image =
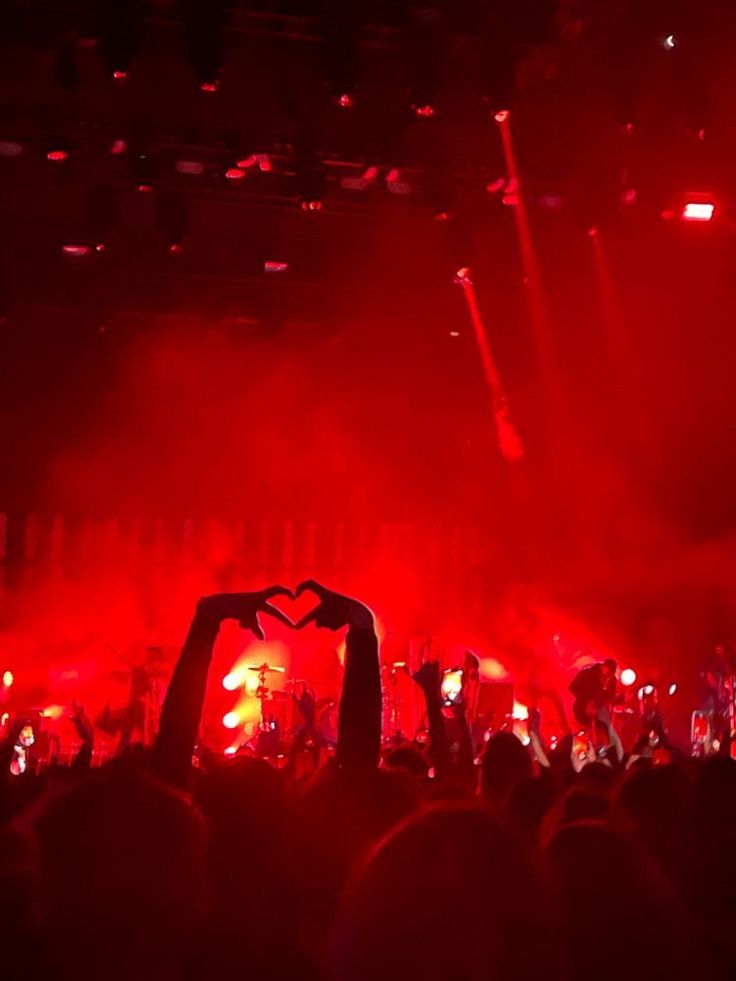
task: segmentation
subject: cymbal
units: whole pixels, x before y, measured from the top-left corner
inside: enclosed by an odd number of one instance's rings
[[[275,666],[271,666],[267,663],[257,666],[253,665],[248,667],[248,670],[260,673],[285,673],[286,669],[283,667]]]

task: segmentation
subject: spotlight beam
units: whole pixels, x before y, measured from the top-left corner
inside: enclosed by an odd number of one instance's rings
[[[469,269],[463,268],[457,272],[457,281],[462,288],[470,320],[472,324],[483,371],[491,394],[492,408],[500,450],[507,462],[516,462],[524,458],[524,448],[511,419],[497,364],[492,352]]]
[[[549,405],[562,409],[566,402],[560,384],[560,373],[551,339],[551,322],[526,206],[523,185],[520,177],[513,144],[510,123],[510,113],[505,111],[494,116],[501,134],[509,185],[517,189],[514,210],[519,244],[526,287],[526,296],[542,387]]]

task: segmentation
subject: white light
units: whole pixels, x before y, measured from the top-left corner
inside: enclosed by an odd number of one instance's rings
[[[228,691],[234,691],[242,685],[243,681],[239,673],[235,672],[231,672],[224,677],[222,683],[224,689]]]
[[[711,202],[686,202],[682,211],[682,219],[686,221],[694,221],[707,222],[712,220],[715,210],[715,205]]]
[[[232,711],[225,714],[222,721],[225,728],[232,729],[237,728],[240,722],[240,718],[237,712]]]
[[[665,50],[671,51],[675,49],[677,43],[674,35],[670,34],[663,39],[662,44]]]
[[[626,688],[631,688],[631,686],[636,684],[636,671],[632,668],[624,668],[621,674],[621,684]]]
[[[669,687],[668,692],[670,696],[674,696],[676,693],[678,688],[677,683],[672,683]]]

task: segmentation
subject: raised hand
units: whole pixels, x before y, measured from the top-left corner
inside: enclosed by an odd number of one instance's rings
[[[441,686],[442,676],[439,661],[435,660],[427,660],[421,666],[412,676],[414,680],[425,693],[432,696],[441,697]]]
[[[306,591],[314,593],[319,599],[318,606],[294,625],[298,630],[311,622],[318,627],[337,630],[347,626],[352,628],[374,630],[374,618],[369,608],[359,601],[330,590],[314,580],[306,580],[297,586],[294,596],[299,597]]]
[[[259,613],[265,613],[274,617],[289,627],[295,626],[291,620],[280,610],[267,601],[277,595],[292,597],[291,591],[283,586],[276,585],[254,592],[216,594],[204,597],[198,602],[198,613],[218,622],[228,619],[236,619],[243,628],[251,630],[259,640],[265,640],[265,635],[259,620]]]

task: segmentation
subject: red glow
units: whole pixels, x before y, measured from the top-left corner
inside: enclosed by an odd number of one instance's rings
[[[300,205],[301,209],[306,212],[315,212],[323,210],[323,203],[317,199],[310,199],[308,200],[303,200]]]
[[[587,233],[588,237],[593,238],[598,237],[599,232],[598,226],[593,225],[588,228]]]
[[[504,177],[500,177],[494,181],[487,183],[486,188],[487,192],[493,194],[501,192],[504,188],[506,183],[506,179]]]
[[[514,207],[519,204],[519,195],[516,193],[505,193],[502,198],[502,205]]]
[[[246,172],[239,167],[233,167],[227,169],[225,173],[225,177],[230,180],[240,180],[246,177]]]
[[[169,243],[168,250],[169,254],[176,255],[182,254],[184,250],[184,246],[179,242]]]
[[[632,188],[629,188],[622,191],[620,198],[622,204],[629,205],[635,203],[638,197],[638,193],[636,189]]]
[[[349,93],[346,92],[339,95],[335,100],[337,105],[342,108],[353,108],[354,104],[354,97]]]
[[[446,221],[450,220],[451,216],[450,212],[445,210],[441,210],[436,212],[435,212],[433,216],[435,221]]]
[[[510,111],[505,109],[497,111],[494,115],[494,120],[499,124],[505,124],[509,121],[510,117]]]
[[[200,91],[210,94],[215,93],[219,90],[220,85],[219,80],[211,80],[200,83]]]
[[[98,242],[95,246],[95,251],[99,253],[101,253],[105,251],[106,247],[105,243],[103,242]]]
[[[62,251],[68,255],[78,257],[84,256],[89,254],[91,250],[89,246],[81,244],[76,244],[71,243],[62,245]]]
[[[128,148],[128,144],[126,140],[122,139],[117,139],[113,141],[110,150],[110,154],[114,156],[120,156],[126,152]]]
[[[237,161],[237,166],[242,169],[248,169],[254,166],[258,163],[258,155],[252,154],[247,157]]]
[[[123,70],[115,70],[112,74],[113,79],[117,81],[124,81],[128,79],[128,72]]]
[[[431,104],[427,103],[414,106],[414,113],[417,118],[432,118],[435,114],[435,109]]]
[[[153,190],[153,185],[149,183],[141,182],[136,187],[136,191],[139,193],[151,193]]]
[[[66,150],[59,149],[49,151],[46,155],[48,160],[52,162],[63,162],[67,161],[69,157],[69,153]]]
[[[703,201],[698,202],[694,201],[689,201],[684,204],[681,214],[682,220],[687,221],[709,222],[713,219],[715,211],[715,203]]]
[[[275,261],[269,260],[264,263],[264,272],[269,273],[276,273],[285,272],[289,267],[288,262],[282,261]]]
[[[260,171],[265,173],[270,172],[274,169],[270,158],[268,154],[258,154],[257,157],[258,166]]]

